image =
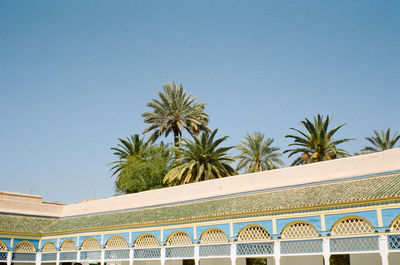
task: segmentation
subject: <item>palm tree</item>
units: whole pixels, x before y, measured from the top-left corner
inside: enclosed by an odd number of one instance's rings
[[[378,132],[379,131],[375,130],[374,131],[375,136],[369,137],[364,138],[369,141],[373,146],[368,146],[364,147],[361,151],[364,152],[369,153],[382,151],[393,148],[398,140],[400,139],[400,135],[396,135],[399,133],[397,131],[391,138],[390,135],[390,127],[385,133],[382,129],[379,134]]]
[[[147,144],[142,137],[141,139],[138,134],[132,135],[125,140],[120,138],[119,140],[120,142],[117,146],[110,149],[116,152],[112,153],[117,156],[119,160],[107,164],[107,166],[112,165],[114,166],[109,170],[114,171],[112,175],[113,176],[121,171],[125,166],[129,158],[138,157],[142,157],[148,146],[148,142]]]
[[[174,146],[178,147],[179,138],[182,136],[183,129],[186,129],[190,134],[197,135],[202,131],[209,131],[208,124],[209,116],[203,112],[205,107],[205,103],[195,103],[196,97],[191,97],[191,93],[187,94],[183,89],[182,85],[174,82],[163,85],[164,93],[160,92],[158,94],[160,100],[154,99],[146,105],[154,110],[152,112],[148,112],[141,114],[144,118],[144,122],[150,124],[144,131],[144,133],[153,131],[149,138],[149,141],[153,142],[164,133],[166,137],[172,132],[174,136]]]
[[[236,158],[240,160],[239,161],[237,168],[238,171],[246,167],[248,173],[274,169],[279,167],[276,164],[283,166],[284,164],[280,158],[282,155],[277,151],[281,148],[271,146],[274,140],[275,139],[269,138],[264,139],[264,134],[259,132],[255,132],[251,135],[247,134],[245,140],[241,141],[242,144],[235,147],[242,153]]]
[[[170,186],[183,184],[224,177],[238,174],[230,165],[235,160],[227,154],[227,151],[234,147],[217,147],[228,138],[227,136],[214,140],[217,130],[216,130],[211,133],[204,132],[199,136],[201,137],[193,136],[193,141],[185,138],[180,142],[180,148],[174,147],[171,149],[180,155],[164,178],[164,182],[168,183]]]
[[[282,153],[289,153],[288,157],[300,153],[301,155],[295,159],[295,161],[290,165],[298,165],[333,159],[340,157],[348,156],[348,154],[345,150],[337,148],[336,146],[354,139],[348,139],[334,140],[333,136],[339,129],[345,125],[345,123],[338,126],[329,131],[328,128],[331,119],[329,115],[324,119],[319,113],[314,119],[314,124],[305,117],[305,121],[301,121],[300,124],[305,127],[307,131],[306,133],[294,128],[289,128],[297,132],[302,136],[290,135],[286,135],[285,137],[294,139],[294,143],[288,145],[291,146],[296,146],[297,148],[286,150]]]

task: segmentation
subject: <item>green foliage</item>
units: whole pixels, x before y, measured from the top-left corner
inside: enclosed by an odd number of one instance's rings
[[[400,138],[400,135],[396,135],[399,133],[397,131],[391,138],[390,135],[390,127],[385,133],[382,129],[379,134],[378,130],[374,130],[374,132],[375,136],[369,137],[364,138],[374,146],[368,146],[364,147],[361,151],[367,153],[377,152],[382,151],[389,149],[394,148],[395,145]]]
[[[112,153],[117,156],[118,156],[119,160],[107,164],[107,166],[112,165],[114,166],[109,170],[113,172],[112,177],[116,174],[121,172],[126,165],[128,159],[134,157],[141,157],[143,153],[148,148],[148,144],[144,142],[143,138],[140,138],[138,134],[134,134],[136,135],[131,136],[126,139],[119,139],[120,143],[115,147],[110,149],[116,152]]]
[[[330,265],[350,265],[350,255],[348,254],[335,254],[330,256]]]
[[[201,181],[211,179],[220,178],[237,174],[237,172],[229,165],[235,160],[227,154],[227,151],[234,147],[218,147],[221,143],[227,139],[227,136],[214,140],[217,130],[216,130],[210,134],[207,132],[203,132],[199,138],[193,135],[193,141],[188,139],[183,139],[180,143],[180,148],[176,147],[170,148],[179,155],[179,159],[176,160],[163,180],[171,186]]]
[[[354,139],[348,139],[334,140],[333,135],[346,124],[342,124],[329,131],[328,129],[331,119],[329,115],[324,119],[319,113],[314,119],[314,124],[305,117],[305,121],[300,122],[301,125],[306,128],[307,132],[303,132],[294,128],[289,128],[300,134],[302,136],[290,135],[286,135],[285,137],[294,139],[294,143],[288,145],[291,146],[296,146],[297,148],[286,150],[283,153],[289,153],[288,157],[300,153],[301,155],[291,164],[294,165],[304,164],[327,160],[348,156],[348,154],[345,150],[337,148],[336,146]]]
[[[278,168],[277,164],[283,166],[284,164],[280,158],[282,155],[277,151],[281,148],[271,146],[274,140],[271,138],[267,138],[264,140],[265,135],[259,132],[256,132],[251,135],[247,134],[244,140],[241,141],[242,144],[235,147],[240,151],[240,155],[236,158],[240,160],[236,169],[239,170],[245,168],[248,173],[261,171],[274,169]]]
[[[115,189],[117,193],[131,193],[160,188],[166,186],[163,182],[163,179],[168,170],[169,162],[171,158],[169,153],[163,145],[159,146],[151,146],[147,148],[145,152],[143,152],[141,156],[132,156],[127,159],[126,163],[115,181]]]
[[[246,258],[246,265],[267,265],[267,259],[263,258]]]
[[[208,124],[209,117],[205,112],[204,114],[205,103],[195,103],[196,97],[191,97],[191,93],[187,94],[183,89],[182,85],[174,82],[163,85],[164,93],[160,92],[158,94],[160,100],[154,99],[146,105],[152,109],[152,112],[148,112],[141,114],[144,118],[144,122],[150,124],[144,131],[143,133],[152,132],[149,138],[149,141],[153,142],[163,134],[167,137],[172,132],[174,136],[174,145],[178,146],[179,139],[182,135],[183,129],[186,129],[190,134],[197,135],[202,131],[209,131]]]

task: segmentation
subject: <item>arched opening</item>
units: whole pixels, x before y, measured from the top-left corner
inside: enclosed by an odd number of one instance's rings
[[[347,217],[339,220],[332,226],[331,233],[332,236],[337,235],[348,235],[365,234],[369,234],[374,233],[374,228],[370,223],[370,222],[363,218],[359,217]]]
[[[311,224],[307,222],[301,221],[296,221],[291,223],[290,223],[283,228],[281,234],[282,239],[308,238],[317,237],[319,236],[319,234],[316,228]]]

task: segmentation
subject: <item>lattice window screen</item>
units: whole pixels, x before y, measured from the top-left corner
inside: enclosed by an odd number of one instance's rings
[[[107,249],[119,249],[128,248],[128,245],[126,241],[123,237],[119,236],[113,236],[107,241],[106,246]]]
[[[392,224],[390,228],[390,231],[400,231],[400,217],[399,217],[395,219]]]
[[[238,235],[238,241],[244,241],[248,242],[257,241],[264,241],[270,238],[268,233],[266,229],[260,226],[248,226],[241,230]]]
[[[188,245],[192,244],[192,242],[188,234],[184,232],[176,232],[169,236],[169,237],[167,241],[167,245]]]
[[[218,229],[214,228],[216,229],[211,229],[204,232],[201,237],[200,240],[201,243],[223,243],[228,242],[228,239],[224,232],[222,230]]]
[[[15,246],[14,252],[35,252],[35,248],[33,244],[30,242],[24,241],[19,243]]]
[[[374,229],[368,222],[361,218],[356,217],[352,217],[344,220],[339,223],[332,228],[332,230],[331,234],[334,235],[341,235],[356,234],[360,234],[373,233]]]
[[[282,238],[303,238],[316,237],[319,235],[317,230],[311,225],[305,222],[297,222],[292,224],[291,224],[284,228],[282,234]]]
[[[159,243],[156,237],[150,234],[146,234],[138,238],[135,242],[135,247],[152,247],[159,246]]]
[[[70,240],[67,240],[63,242],[61,246],[61,251],[75,251],[76,249],[76,247],[74,241]]]
[[[6,251],[7,249],[7,247],[5,243],[1,241],[0,242],[0,251]]]
[[[85,240],[82,245],[82,250],[95,250],[100,249],[100,246],[97,240],[93,238],[88,238],[90,239]]]
[[[56,245],[55,247],[54,243],[50,242],[48,242],[43,246],[42,251],[43,252],[56,252]]]

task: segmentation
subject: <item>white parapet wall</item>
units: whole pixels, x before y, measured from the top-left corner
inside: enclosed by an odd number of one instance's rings
[[[122,195],[103,199],[85,201],[80,203],[66,205],[55,203],[43,202],[41,196],[0,192],[0,211],[5,212],[31,214],[54,216],[62,217],[141,208],[199,200],[216,197],[256,191],[295,186],[312,183],[318,183],[346,178],[372,175],[400,171],[400,148],[396,148],[387,151],[350,157],[328,161],[249,174],[238,175],[219,179],[155,190],[126,195]]]
[[[356,156],[311,164],[241,175],[172,187],[148,191],[132,194],[68,205],[63,207],[63,216],[67,216],[128,209],[145,207],[189,201],[260,190],[299,185],[309,183],[315,183],[344,178],[376,174],[400,170],[400,148],[395,148],[387,151],[363,155]]]

